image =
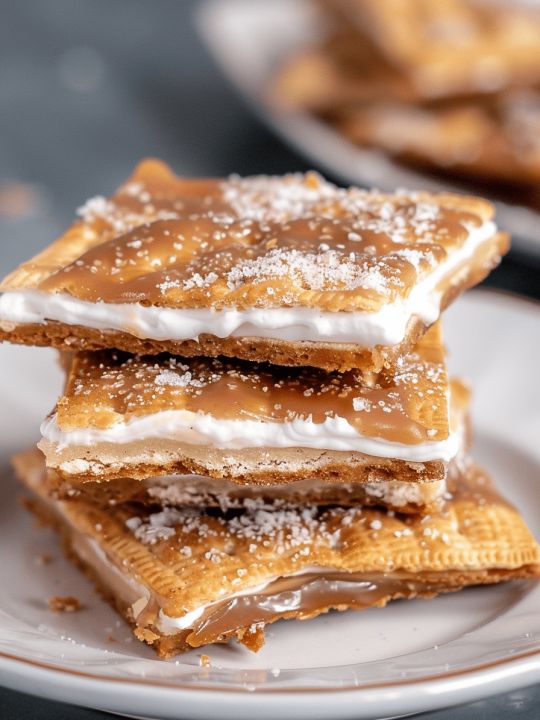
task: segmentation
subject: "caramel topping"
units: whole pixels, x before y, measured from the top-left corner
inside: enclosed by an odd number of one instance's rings
[[[341,607],[360,609],[383,605],[391,599],[409,598],[424,594],[432,596],[450,589],[449,577],[446,573],[416,574],[396,573],[386,574],[382,573],[376,574],[337,572],[326,571],[298,576],[279,578],[262,591],[225,600],[209,607],[200,619],[194,621],[189,638],[190,645],[197,646],[214,642],[222,634],[257,623],[267,624],[297,611],[299,619],[307,619],[316,615],[326,608]]]
[[[81,210],[82,220],[36,261],[24,267],[27,279],[32,278],[33,287],[50,292],[64,292],[89,302],[129,303],[180,308],[234,308],[302,306],[333,310],[377,310],[384,304],[407,295],[418,280],[430,273],[467,239],[470,230],[492,217],[492,206],[480,200],[449,195],[409,194],[388,195],[354,188],[339,189],[314,173],[269,177],[187,180],[176,176],[158,161],[146,161],[139,166],[132,178],[109,199],[93,198]],[[39,272],[40,262],[46,266],[47,272]]]
[[[435,325],[420,341],[414,352],[401,358],[395,375],[380,374],[370,387],[354,371],[329,373],[313,368],[289,368],[205,358],[181,359],[168,356],[138,357],[112,352],[79,354],[75,356],[64,395],[58,403],[57,418],[59,426],[64,430],[87,427],[107,428],[119,422],[128,422],[131,418],[168,410],[185,410],[225,420],[249,420],[268,423],[282,423],[304,418],[318,424],[330,418],[344,418],[362,435],[411,444],[444,439],[448,436],[448,384],[439,327]]]

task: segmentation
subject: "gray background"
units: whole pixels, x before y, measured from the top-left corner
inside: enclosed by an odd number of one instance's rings
[[[193,30],[192,16],[198,2],[175,0],[0,0],[0,269],[2,275],[54,238],[72,220],[74,210],[86,197],[110,192],[127,176],[137,160],[146,155],[162,156],[181,174],[212,175],[286,172],[307,169],[306,162],[273,137],[248,111],[220,75]],[[531,720],[540,716],[540,686],[460,708],[426,715],[434,720],[526,718]],[[66,706],[0,689],[0,719],[88,720],[106,717],[102,713]],[[489,284],[540,299],[540,260],[513,251],[489,280]],[[1,212],[7,186],[22,182],[31,193],[31,202],[18,218]]]

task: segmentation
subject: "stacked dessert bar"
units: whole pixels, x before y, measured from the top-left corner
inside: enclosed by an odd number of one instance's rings
[[[496,492],[486,474],[469,459],[468,389],[461,380],[448,378],[439,317],[446,306],[465,289],[483,279],[509,246],[507,236],[496,231],[491,205],[476,198],[418,193],[384,194],[352,188],[339,190],[316,174],[206,180],[178,178],[159,161],[149,160],[110,198],[90,199],[65,235],[2,282],[0,333],[6,341],[58,347],[66,377],[64,392],[42,426],[39,447],[13,459],[19,477],[33,493],[32,508],[59,531],[70,556],[132,625],[137,638],[153,646],[161,657],[234,638],[255,651],[264,643],[264,626],[282,618],[309,619],[329,610],[381,606],[396,598],[430,597],[469,586],[540,575],[540,550],[517,511]]]

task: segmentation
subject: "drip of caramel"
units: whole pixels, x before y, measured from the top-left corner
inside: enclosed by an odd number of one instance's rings
[[[328,571],[323,573],[304,574],[296,577],[283,577],[271,582],[265,590],[225,600],[208,608],[200,619],[195,622],[189,638],[190,645],[197,646],[214,642],[220,635],[257,623],[270,623],[290,612],[299,613],[299,619],[307,619],[320,613],[321,609],[340,606],[357,609],[364,609],[375,606],[392,598],[411,598],[418,594],[434,596],[448,588],[448,579],[441,575],[439,582],[432,572],[429,582],[423,581],[421,573],[417,575],[349,573]]]

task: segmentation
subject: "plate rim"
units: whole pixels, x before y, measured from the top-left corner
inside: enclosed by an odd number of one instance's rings
[[[421,686],[431,683],[451,681],[459,677],[481,674],[495,668],[518,664],[522,661],[540,656],[540,648],[493,660],[463,669],[443,672],[418,678],[405,678],[397,680],[373,682],[368,684],[327,687],[258,687],[232,686],[199,683],[193,684],[178,682],[161,682],[155,679],[150,680],[143,677],[133,678],[101,675],[70,668],[56,666],[47,662],[26,658],[22,658],[0,650],[0,668],[7,661],[37,669],[43,672],[71,676],[83,681],[102,682],[109,684],[133,685],[151,687],[161,690],[195,692],[207,692],[243,695],[304,695],[308,694],[321,695],[340,693],[357,693],[381,690],[391,690],[395,688]],[[540,660],[537,667],[540,681]]]
[[[237,714],[257,710],[261,720],[273,720],[275,713],[286,708],[290,717],[299,720],[331,720],[336,717],[336,700],[339,700],[339,716],[345,720],[364,720],[384,716],[400,717],[406,714],[438,710],[483,699],[494,688],[493,696],[527,687],[538,680],[540,667],[538,663],[530,664],[526,658],[514,659],[512,666],[502,671],[486,674],[481,669],[471,677],[468,673],[463,683],[457,678],[434,685],[423,682],[413,683],[405,690],[397,691],[390,688],[367,690],[359,688],[337,695],[332,691],[311,689],[296,693],[268,693],[241,691],[223,688],[210,693],[205,688],[154,687],[135,681],[129,687],[129,693],[119,691],[116,678],[107,683],[98,678],[74,676],[67,670],[67,676],[71,682],[63,682],[63,676],[54,671],[26,665],[26,672],[17,672],[12,665],[5,668],[1,659],[2,684],[27,694],[119,714],[135,712],[133,702],[137,702],[137,718],[197,718],[204,720],[215,717],[214,713],[218,706],[223,720],[232,720],[242,716]],[[178,710],[180,701],[186,702],[186,714]],[[99,691],[100,703],[95,701]],[[28,687],[28,680],[35,682]]]

